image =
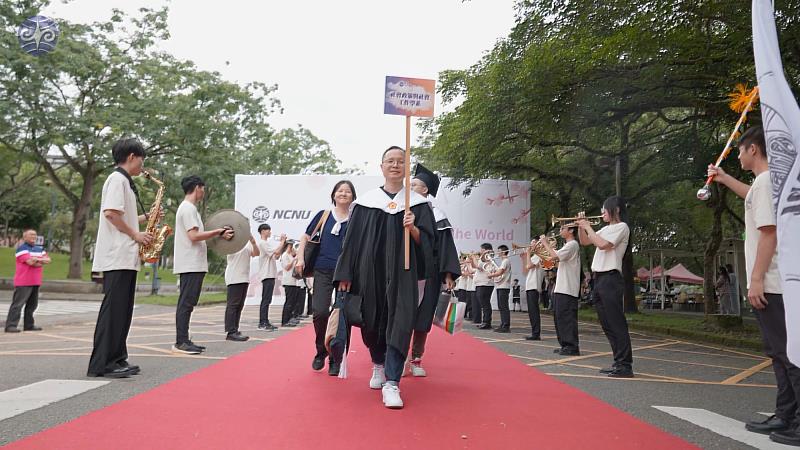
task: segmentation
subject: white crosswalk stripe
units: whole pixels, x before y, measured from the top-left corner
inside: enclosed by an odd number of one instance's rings
[[[38,306],[35,313],[35,316],[49,316],[75,314],[92,313],[98,312],[100,307],[100,302],[75,301],[44,300],[39,302]]]
[[[4,420],[29,411],[78,395],[109,383],[109,381],[56,380],[48,379],[39,382],[0,392],[0,420]]]
[[[656,409],[711,431],[718,434],[759,449],[768,450],[785,450],[791,447],[771,441],[768,436],[747,431],[743,422],[703,409],[660,406],[652,406]]]

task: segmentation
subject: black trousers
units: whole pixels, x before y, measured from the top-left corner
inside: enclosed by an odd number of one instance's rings
[[[320,357],[327,357],[327,351],[324,344],[325,335],[331,310],[331,304],[335,286],[333,282],[334,270],[314,269],[314,278],[312,302],[311,308],[315,333],[315,339],[316,355]]]
[[[575,297],[560,293],[554,293],[552,300],[553,304],[554,317],[556,328],[556,332],[559,343],[563,349],[570,351],[579,351],[579,340],[577,316],[578,306],[578,297]]]
[[[136,284],[137,270],[117,270],[103,272],[103,287],[104,295],[98,315],[93,340],[93,348],[88,367],[88,376],[100,375],[115,369],[118,364],[127,360],[128,356],[126,342],[132,319]]]
[[[34,327],[34,319],[33,315],[38,306],[38,296],[39,286],[19,286],[14,289],[12,300],[9,310],[5,325],[5,329],[12,329],[17,328],[22,311],[24,305],[24,312],[23,329],[30,329]]]
[[[764,310],[756,310],[756,315],[761,332],[766,355],[771,358],[777,386],[776,406],[775,413],[778,417],[788,421],[793,421],[800,417],[800,409],[798,409],[798,397],[800,397],[800,369],[791,363],[787,357],[786,350],[787,339],[784,304],[782,295],[776,294],[765,294],[768,304]]]
[[[497,288],[497,298],[498,308],[500,312],[500,328],[510,328],[510,320],[509,299],[510,289],[504,288]]]
[[[304,287],[299,287],[298,285],[296,295],[295,308],[293,313],[293,317],[298,317],[302,315],[304,309],[307,289]]]
[[[541,320],[539,306],[539,294],[537,290],[528,290],[526,293],[526,297],[528,314],[531,325],[531,335],[538,338],[541,334]]]
[[[478,300],[477,291],[466,291],[467,293],[468,302],[471,306],[471,310],[472,314],[471,316],[473,323],[479,324],[482,323],[482,312],[479,299]]]
[[[609,272],[596,272],[594,288],[592,292],[594,305],[602,328],[611,346],[614,359],[614,365],[623,368],[632,368],[632,350],[628,326],[623,307],[624,283],[619,271],[614,270]]]
[[[269,311],[269,307],[272,301],[275,283],[275,278],[267,278],[262,281],[262,297],[259,310],[259,325],[264,325],[269,324],[269,319],[268,315]]]
[[[481,309],[482,323],[486,324],[491,325],[492,321],[491,295],[494,289],[494,286],[476,286],[476,296]]]
[[[296,308],[297,294],[300,289],[296,286],[284,286],[285,298],[285,302],[283,306],[282,315],[282,325],[286,324],[294,317],[294,313]]]
[[[227,285],[227,299],[225,313],[225,329],[226,333],[230,334],[238,332],[241,315],[245,302],[249,283],[239,283],[235,284]]]
[[[180,274],[180,290],[178,302],[176,310],[176,344],[179,345],[189,341],[189,326],[193,309],[197,305],[202,288],[203,281],[206,274],[205,272],[189,272]]]

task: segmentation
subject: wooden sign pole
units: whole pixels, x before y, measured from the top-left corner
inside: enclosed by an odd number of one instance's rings
[[[405,177],[405,187],[404,191],[405,195],[405,214],[410,213],[410,194],[411,188],[410,171],[411,159],[410,161],[411,145],[411,116],[406,114],[406,149],[404,157]],[[410,232],[408,228],[404,228],[405,263],[404,268],[406,271],[410,270]]]

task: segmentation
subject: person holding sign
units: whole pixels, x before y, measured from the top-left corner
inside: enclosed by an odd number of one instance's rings
[[[361,333],[363,341],[369,349],[373,365],[373,372],[369,384],[371,389],[382,389],[383,404],[388,408],[399,409],[403,407],[399,385],[416,318],[418,295],[418,281],[430,278],[437,270],[434,257],[435,223],[433,212],[427,199],[413,192],[409,192],[410,203],[404,204],[406,194],[403,184],[406,159],[405,151],[398,147],[391,147],[383,153],[381,167],[385,181],[384,185],[361,196],[354,203],[342,249],[333,278],[340,291],[350,292],[363,298],[362,310],[363,322]],[[411,238],[409,270],[405,270],[404,234],[407,230]],[[404,213],[407,205],[409,211]]]

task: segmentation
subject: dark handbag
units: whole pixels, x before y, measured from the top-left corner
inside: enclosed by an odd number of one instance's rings
[[[309,239],[306,243],[304,250],[303,259],[304,263],[303,278],[312,277],[316,260],[319,255],[320,249],[320,243],[322,236],[322,230],[324,229],[324,225],[330,214],[330,210],[324,212],[322,216],[316,225]]]
[[[340,298],[343,300],[343,308],[345,317],[348,325],[361,328],[363,324],[362,305],[363,297],[354,295],[344,291],[337,291],[337,299]]]

